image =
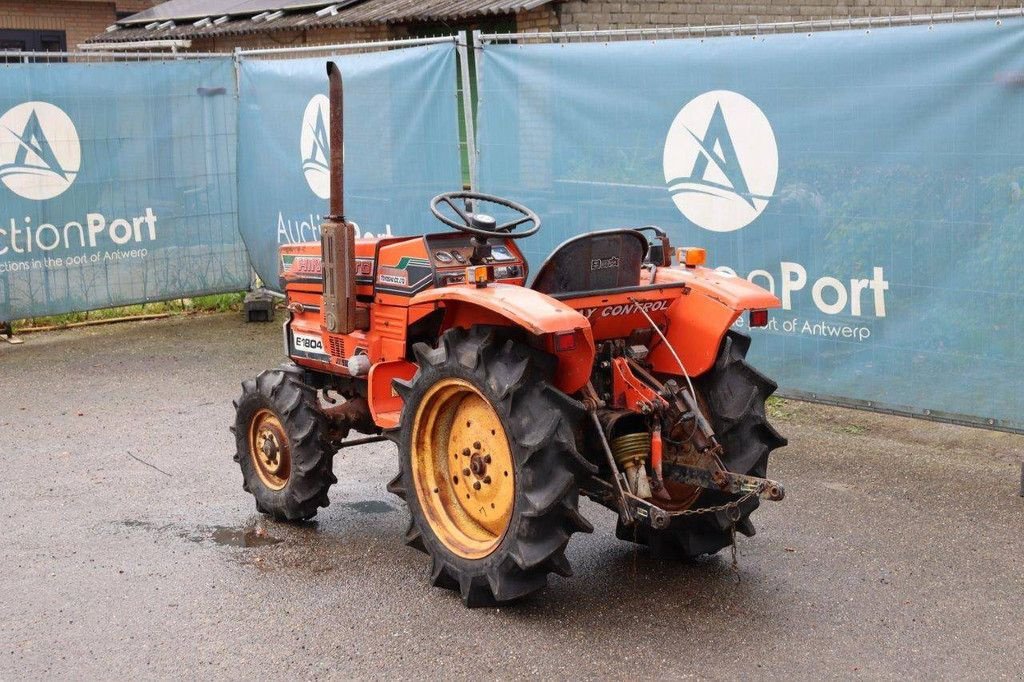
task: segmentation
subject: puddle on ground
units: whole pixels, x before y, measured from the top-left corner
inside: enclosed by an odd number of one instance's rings
[[[395,508],[386,502],[379,500],[365,500],[367,501],[347,502],[342,505],[347,508],[363,514],[381,514],[393,511]]]
[[[257,547],[278,544],[284,540],[271,536],[261,527],[241,529],[226,527],[214,527],[209,530],[208,538],[218,545],[236,547]]]
[[[285,541],[269,534],[263,526],[256,526],[241,528],[221,526],[210,526],[208,527],[201,527],[189,532],[179,532],[180,536],[193,542],[200,543],[209,541],[222,546],[247,548],[274,545]]]
[[[283,542],[283,538],[271,536],[263,526],[257,525],[247,527],[207,526],[201,526],[192,530],[175,529],[173,523],[160,526],[146,521],[126,520],[120,522],[124,526],[130,528],[140,528],[159,531],[174,530],[179,537],[198,543],[210,541],[222,546],[250,548],[273,545]]]
[[[166,524],[160,525],[152,522],[140,520],[123,520],[118,523],[123,526],[130,529],[142,529],[156,531],[164,531],[173,528],[173,524]]]

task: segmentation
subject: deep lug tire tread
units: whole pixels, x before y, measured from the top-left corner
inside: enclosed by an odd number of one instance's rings
[[[777,384],[749,364],[745,359],[750,343],[750,336],[730,330],[725,336],[717,360],[711,371],[694,381],[708,402],[712,425],[724,449],[723,463],[729,471],[762,477],[766,476],[769,455],[775,449],[786,445],[787,441],[768,422],[765,408],[766,400],[777,388]],[[714,554],[731,543],[731,522],[724,512],[674,519],[668,529],[657,531],[644,527],[626,528],[619,524],[615,533],[621,539],[648,545],[655,555],[691,560],[705,554]],[[756,532],[749,516],[760,504],[756,498],[741,506],[741,516],[736,525],[737,531],[749,536]],[[705,492],[696,503],[696,507],[720,504],[729,499],[717,493]]]
[[[243,381],[241,397],[236,401],[236,420],[231,429],[236,439],[235,461],[239,463],[243,477],[243,489],[255,496],[256,510],[280,520],[297,521],[312,518],[320,508],[329,506],[328,488],[337,481],[332,470],[334,450],[326,440],[327,420],[319,408],[316,390],[302,382],[301,368],[285,366],[279,369],[264,371],[254,379]],[[274,491],[263,485],[248,452],[248,435],[250,418],[261,408],[267,408],[277,414],[286,432],[291,446],[292,470],[288,482],[282,490]]]
[[[553,369],[553,359],[546,354],[503,337],[497,328],[478,326],[468,331],[456,328],[446,331],[436,349],[419,343],[412,348],[420,368],[410,382],[395,382],[395,388],[406,400],[398,436],[400,470],[387,489],[407,502],[411,520],[406,543],[431,555],[430,584],[457,591],[467,607],[489,606],[521,598],[546,586],[549,572],[568,577],[572,572],[563,552],[573,532],[590,532],[594,529],[579,513],[579,480],[591,472],[591,467],[578,452],[572,426],[584,415],[582,406],[546,382]],[[491,555],[470,561],[453,553],[434,535],[416,497],[410,463],[414,416],[422,395],[440,379],[454,376],[469,380],[487,396],[505,425],[516,468],[516,499],[512,518],[504,538]]]

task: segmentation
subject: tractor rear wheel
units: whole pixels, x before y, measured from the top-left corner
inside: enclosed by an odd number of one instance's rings
[[[243,477],[243,489],[255,496],[257,510],[280,520],[303,520],[313,517],[319,508],[329,506],[328,489],[337,480],[332,471],[333,450],[325,440],[326,420],[319,408],[316,391],[301,381],[301,373],[286,367],[282,369],[264,371],[254,380],[247,380],[242,383],[242,395],[235,403],[236,419],[232,430],[236,438],[236,453],[233,459],[239,463]]]
[[[578,512],[578,479],[594,470],[577,452],[573,426],[583,415],[582,405],[547,383],[554,368],[553,358],[526,345],[512,341],[495,328],[478,326],[469,331],[454,329],[445,332],[437,349],[421,343],[414,346],[420,369],[410,382],[394,382],[405,402],[398,434],[400,470],[388,490],[405,499],[411,516],[406,543],[432,556],[431,580],[434,585],[459,591],[465,604],[474,608],[517,599],[546,586],[548,572],[572,575],[564,551],[572,532],[592,532],[592,527]]]
[[[767,421],[765,402],[778,385],[747,363],[745,359],[750,343],[750,336],[729,330],[724,338],[718,357],[712,369],[693,382],[706,403],[709,419],[723,450],[721,460],[728,471],[761,477],[766,477],[769,453],[788,442]],[[692,559],[705,554],[713,554],[732,543],[733,522],[726,511],[698,515],[674,517],[669,527],[663,530],[654,530],[646,527],[626,528],[619,524],[617,534],[618,538],[648,545],[655,554],[684,559]],[[735,523],[735,529],[749,536],[756,532],[748,516],[760,505],[756,496],[739,507],[739,516]],[[703,491],[693,504],[693,508],[713,506],[728,502],[730,498],[716,491]]]

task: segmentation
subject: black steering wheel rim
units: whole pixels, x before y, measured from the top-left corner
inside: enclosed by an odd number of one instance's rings
[[[430,210],[439,221],[454,229],[484,238],[519,239],[531,236],[538,231],[541,221],[536,212],[521,204],[498,196],[473,191],[455,191],[439,194],[430,200]],[[520,214],[522,217],[502,224],[491,230],[480,228],[470,224],[470,215],[456,204],[456,200],[469,200],[475,202],[479,201],[491,203],[508,208]],[[447,204],[463,222],[456,221],[443,214],[438,208],[441,203]],[[533,222],[532,227],[520,232],[511,232],[525,222]]]

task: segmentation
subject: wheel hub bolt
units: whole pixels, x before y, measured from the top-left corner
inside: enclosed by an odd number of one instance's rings
[[[471,452],[470,452],[469,448],[465,448],[462,452],[463,456],[470,456]]]
[[[490,484],[491,482],[491,477],[488,475],[483,478],[483,483],[486,484]]]
[[[473,448],[477,450],[481,449],[481,444],[479,441],[475,441],[473,445]]]
[[[491,456],[492,455],[488,454],[484,456],[484,462],[488,464],[491,463]]]
[[[474,490],[479,490],[481,489],[481,485],[479,481],[475,481],[473,485]]]
[[[465,476],[469,476],[471,472],[469,468],[465,468],[464,470],[463,468],[463,475]]]
[[[271,462],[275,461],[277,454],[277,447],[272,435],[267,435],[264,440],[261,449],[265,457]]]

